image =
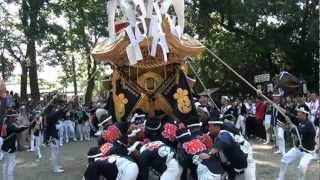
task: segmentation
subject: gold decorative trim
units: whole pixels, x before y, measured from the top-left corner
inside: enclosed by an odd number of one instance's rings
[[[146,73],[145,73],[141,75],[140,76],[137,81],[138,85],[142,87],[147,91],[153,93],[158,89],[163,82],[164,81],[162,77],[158,74],[154,72],[148,72]],[[147,87],[148,86],[147,82],[149,78],[150,79],[154,80],[154,88],[152,90]]]
[[[121,118],[125,115],[125,107],[127,103],[128,105],[128,100],[123,93],[118,94],[120,95],[116,95],[114,96],[115,108],[115,113],[118,121],[122,119]]]
[[[187,90],[180,88],[179,87],[174,95],[174,99],[176,99],[177,103],[178,110],[182,113],[186,114],[187,113],[191,112],[192,108],[191,101],[188,95],[189,95],[189,92]]]

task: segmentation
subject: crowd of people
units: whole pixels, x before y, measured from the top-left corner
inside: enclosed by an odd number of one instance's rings
[[[29,130],[18,134],[17,137],[17,151],[35,151],[39,145],[45,145],[44,137],[46,133],[46,111],[51,107],[44,107],[46,103],[44,101],[36,104],[30,103],[21,103],[19,100],[19,96],[16,92],[12,97],[13,92],[8,92],[7,90],[6,94],[8,94],[5,99],[6,107],[7,114],[9,118],[7,119],[13,119],[15,124],[18,126],[28,125],[30,126]],[[63,116],[59,117],[58,122],[56,126],[58,130],[59,134],[59,144],[61,147],[65,143],[69,143],[70,140],[75,141],[85,141],[83,140],[90,141],[90,127],[88,122],[89,118],[89,108],[83,108],[80,104],[76,104],[73,102],[72,104],[68,103],[68,110]],[[63,106],[67,103],[63,101],[58,103],[58,107]],[[41,155],[39,154],[38,158],[41,159]]]
[[[116,122],[107,110],[97,110],[96,116],[103,130],[99,134],[98,146],[90,148],[88,154],[89,164],[83,178],[87,180],[97,180],[102,176],[108,179],[143,179],[149,179],[151,174],[155,174],[162,179],[222,179],[226,176],[230,179],[239,179],[252,180],[256,179],[256,166],[249,140],[257,140],[258,143],[269,144],[273,143],[276,149],[275,153],[282,156],[278,180],[284,180],[288,165],[300,158],[298,180],[304,180],[310,161],[317,159],[316,153],[319,147],[316,143],[320,137],[316,137],[316,130],[319,135],[319,101],[314,92],[307,97],[284,97],[278,93],[274,93],[272,97],[274,104],[265,100],[261,97],[249,97],[244,99],[221,96],[221,103],[210,103],[208,96],[204,95],[194,99],[197,116],[186,117],[185,119],[174,118],[160,112],[153,116],[144,113],[138,110],[125,122]],[[292,139],[294,143],[285,140]],[[150,173],[151,168],[154,173]],[[286,151],[287,146],[290,150]]]
[[[232,99],[226,96],[222,97],[222,103],[221,112],[227,114],[232,114],[237,128],[241,129],[242,134],[247,137],[253,137],[260,142],[264,144],[277,143],[281,143],[276,145],[277,149],[276,154],[284,154],[286,145],[290,145],[284,141],[290,138],[285,117],[273,106],[275,105],[260,97],[248,97],[240,101],[238,98]],[[320,99],[315,93],[311,93],[307,96],[284,97],[280,94],[276,93],[272,95],[272,100],[288,114],[295,115],[297,114],[296,110],[298,106],[305,105],[308,109],[309,113],[308,118],[312,123],[317,130],[319,126],[320,108],[319,103]],[[299,122],[292,122],[297,126]]]
[[[260,96],[241,99],[226,96],[222,96],[220,102],[211,102],[207,95],[202,95],[194,98],[194,106],[196,114],[182,118],[159,112],[148,114],[138,109],[128,117],[126,122],[118,122],[112,114],[108,104],[98,104],[94,106],[84,107],[75,99],[68,102],[28,104],[19,102],[19,96],[9,92],[3,92],[1,96],[0,110],[2,119],[0,145],[1,143],[2,178],[8,180],[14,180],[16,150],[27,150],[35,153],[35,160],[42,160],[41,147],[49,147],[52,170],[55,174],[64,172],[59,160],[59,148],[70,141],[89,141],[92,136],[97,137],[97,145],[88,150],[88,165],[83,177],[86,180],[98,180],[102,177],[108,179],[133,180],[137,179],[146,180],[156,176],[163,180],[171,179],[176,180],[183,179],[218,180],[226,178],[252,180],[256,180],[256,166],[250,141],[266,144],[274,144],[276,154],[280,154],[282,158],[278,180],[284,180],[287,168],[293,161],[300,159],[299,168],[299,179],[304,180],[309,162],[317,159],[316,153],[319,147],[316,135],[316,130],[319,137],[319,126],[320,110],[319,99],[314,92],[306,97],[284,97],[280,94],[274,93],[272,97],[274,103],[269,102]]]
[[[2,179],[9,180],[15,180],[16,151],[28,151],[33,154],[35,161],[40,161],[42,158],[42,154],[41,150],[46,147],[50,147],[50,159],[52,160],[53,172],[58,173],[64,172],[61,166],[57,167],[59,148],[70,141],[90,141],[91,133],[91,128],[89,124],[90,108],[92,107],[85,107],[73,100],[67,103],[68,102],[62,100],[49,102],[43,101],[39,103],[21,102],[18,94],[16,93],[5,91],[4,83],[0,81],[1,92],[0,115],[1,124],[0,153],[0,161],[2,165]],[[53,112],[59,109],[59,114]],[[57,138],[56,143],[54,138]]]

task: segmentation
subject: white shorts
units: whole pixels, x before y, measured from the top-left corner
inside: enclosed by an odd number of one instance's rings
[[[271,115],[267,114],[266,116],[265,114],[265,118],[264,123],[265,129],[270,129],[271,125]]]

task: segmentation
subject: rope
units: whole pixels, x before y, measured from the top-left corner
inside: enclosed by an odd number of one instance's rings
[[[259,90],[257,89],[249,82],[242,76],[230,66],[224,61],[219,57],[211,50],[209,48],[202,44],[206,49],[212,56],[226,67],[232,72],[239,78],[255,91],[256,91],[257,95],[258,94],[270,103],[274,108],[278,110],[278,112],[284,116],[287,123],[296,131],[300,145],[300,148],[303,148],[302,143],[301,137],[297,127],[294,125],[290,119],[285,113],[281,107],[271,100],[266,96]]]
[[[55,91],[58,91],[56,95],[50,100],[42,110],[42,111],[38,113],[38,115],[44,112],[54,101],[58,96],[60,94],[58,92],[62,89],[64,88],[60,88]],[[12,133],[12,134],[3,139],[3,142],[7,141],[9,139],[17,133]],[[31,124],[35,121],[37,120],[35,120],[31,122]],[[6,118],[5,120],[7,120]]]
[[[206,87],[204,83],[197,72],[195,70],[192,64],[190,63],[191,59],[188,59],[190,60],[186,62],[189,64],[191,69],[199,81],[204,90],[206,94],[209,98],[210,100],[217,109],[219,110],[219,108],[212,98],[210,94],[208,93],[208,89]]]
[[[255,87],[242,76],[237,72],[230,66],[219,57],[211,50],[205,46],[207,51],[217,60],[225,66],[239,78],[255,91],[258,94],[274,106],[279,112],[281,114],[285,117],[286,117],[286,121],[290,124],[293,124],[286,114],[285,113],[281,107],[271,100],[266,96],[259,90]]]

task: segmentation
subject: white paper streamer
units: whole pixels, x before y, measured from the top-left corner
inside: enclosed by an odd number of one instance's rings
[[[126,49],[127,55],[130,65],[133,65],[137,63],[137,61],[142,60],[143,58],[142,53],[140,48],[139,43],[136,38],[134,34],[131,26],[130,26],[126,28],[126,32],[128,36],[131,43],[128,45]]]
[[[143,0],[133,0],[134,3],[136,7],[139,6],[141,12],[141,16],[144,18],[146,18],[147,14],[146,7]]]
[[[153,0],[148,0],[147,9],[147,18],[151,18],[153,13]]]
[[[115,40],[116,39],[115,30],[115,16],[117,5],[117,1],[115,0],[111,0],[106,3],[106,7],[108,18],[108,24],[109,38],[111,41],[111,42]]]
[[[162,2],[161,7],[161,13],[162,15],[167,14],[168,10],[169,9],[171,4],[172,4],[172,0],[166,0]]]
[[[154,57],[156,56],[156,53],[158,45],[159,44],[161,48],[163,53],[164,61],[167,62],[167,54],[169,51],[169,47],[168,47],[166,38],[161,25],[162,21],[161,11],[157,2],[154,2],[153,5],[154,10],[156,14],[152,16],[149,29],[149,35],[153,37],[150,55]]]

